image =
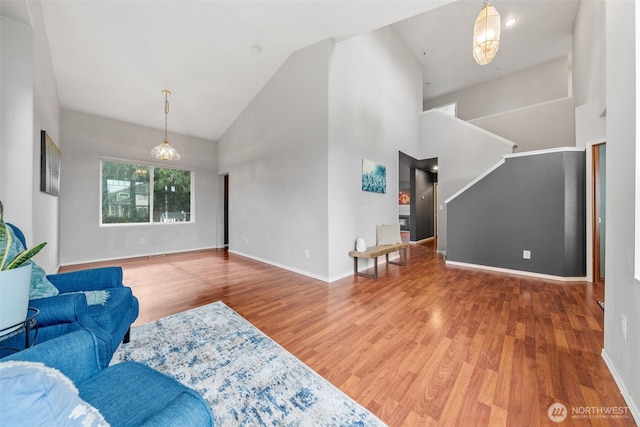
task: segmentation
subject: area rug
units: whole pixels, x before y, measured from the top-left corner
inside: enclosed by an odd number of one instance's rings
[[[385,426],[380,420],[296,358],[222,302],[208,305],[166,317],[157,321],[132,328],[130,343],[119,345],[111,364],[127,361],[138,361],[171,376],[200,393],[210,405],[217,426]]]

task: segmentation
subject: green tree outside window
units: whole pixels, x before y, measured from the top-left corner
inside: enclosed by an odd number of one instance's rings
[[[143,165],[112,161],[102,161],[102,224],[144,223],[157,222],[167,223],[172,222],[191,222],[191,193],[192,171],[154,167]],[[153,179],[153,187],[150,184]],[[153,188],[153,194],[149,189]]]

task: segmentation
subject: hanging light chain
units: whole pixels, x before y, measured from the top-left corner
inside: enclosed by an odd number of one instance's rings
[[[165,103],[164,108],[165,118],[164,137],[164,141],[156,147],[152,148],[151,153],[152,157],[162,160],[180,160],[180,155],[175,148],[170,145],[168,139],[168,119],[169,107],[168,96],[172,93],[168,90],[163,90],[162,92],[165,96]]]
[[[164,109],[165,117],[165,127],[164,142],[168,142],[167,132],[168,124],[169,104],[168,100],[168,96],[171,92],[167,90],[162,90],[165,95],[165,105]]]

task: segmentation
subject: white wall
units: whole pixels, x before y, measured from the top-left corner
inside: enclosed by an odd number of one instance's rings
[[[0,148],[1,159],[0,176],[0,197],[3,202],[5,221],[14,223],[22,229],[29,243],[33,241],[33,196],[38,184],[34,182],[34,163],[35,147],[33,143],[33,126],[34,93],[33,84],[34,52],[33,33],[29,25],[0,17],[1,68],[2,120],[1,132],[2,138]]]
[[[606,98],[605,61],[605,0],[584,0],[580,2],[576,18],[572,40],[573,62],[573,88],[575,107],[575,133],[576,147],[586,147],[586,197],[587,207],[586,230],[586,244],[587,280],[592,281],[593,271],[593,174],[592,146],[606,141],[606,119],[605,102]]]
[[[250,257],[324,280],[328,279],[327,214],[328,180],[327,126],[328,114],[328,64],[334,42],[324,41],[298,51],[291,55],[219,140],[219,172],[229,174],[229,251]]]
[[[417,159],[438,158],[438,251],[446,254],[447,236],[446,200],[490,168],[503,159],[503,155],[513,153],[513,143],[467,123],[461,120],[447,115],[436,110],[431,110],[421,114],[419,123],[420,139],[418,150],[415,154],[406,153]]]
[[[398,224],[398,198],[399,158],[398,151],[415,152],[418,139],[418,114],[421,109],[422,71],[415,57],[391,26],[337,43],[331,59],[329,101],[329,195],[328,203],[329,231],[330,276],[333,280],[353,273],[353,260],[347,253],[354,248],[355,240],[358,236],[364,236],[369,245],[375,245],[375,224]],[[361,191],[361,159],[367,159],[386,166],[387,182],[387,194],[381,194]]]
[[[640,356],[640,282],[634,278],[634,253],[639,249],[635,237],[636,218],[640,213],[635,211],[635,176],[637,165],[635,153],[639,149],[637,136],[635,83],[637,79],[636,70],[636,48],[633,36],[639,27],[635,19],[635,2],[628,0],[620,1],[606,0],[606,98],[607,114],[606,118],[607,138],[607,213],[606,224],[607,230],[606,255],[607,265],[605,295],[605,322],[603,355],[635,417],[636,422],[640,422],[640,372],[638,366]],[[627,318],[628,340],[623,337],[621,323],[622,315]]]
[[[398,150],[415,151],[418,133],[417,116],[421,107],[421,70],[414,56],[390,27],[337,43],[325,41],[296,52],[283,65],[219,141],[219,171],[230,175],[230,251],[257,259],[329,282],[353,273],[353,261],[348,255],[359,235],[365,236],[370,245],[375,243],[375,224],[398,222],[397,192],[398,188]],[[387,194],[368,193],[361,190],[362,158],[387,166]]]
[[[573,91],[576,106],[581,106],[592,101],[598,101],[604,106],[605,93],[605,0],[582,0],[579,5],[577,13],[572,37]]]
[[[569,66],[567,57],[561,57],[543,64],[533,67],[487,82],[467,88],[426,101],[423,107],[424,111],[457,101],[457,117],[463,120],[469,120],[548,101],[560,98],[564,98],[570,95],[569,82]]]
[[[169,133],[169,141],[181,154],[181,160],[161,163],[150,157],[150,149],[163,140],[163,130],[147,128],[123,122],[78,112],[62,110],[60,138],[62,142],[62,170],[60,204],[61,264],[66,265],[95,261],[192,250],[216,247],[218,232],[218,183],[215,142]],[[194,171],[194,186],[195,200],[192,209],[192,223],[155,224],[136,224],[100,226],[101,204],[100,162],[103,158],[127,160],[146,164],[187,169]],[[139,244],[142,237],[146,243]]]
[[[606,35],[605,28],[605,0],[582,0],[579,6],[572,39],[573,75],[573,91],[575,108],[576,146],[581,146],[594,141],[603,142],[606,134],[606,90],[605,53],[606,49],[605,42]]]
[[[42,6],[40,2],[28,2],[33,22],[35,47],[34,66],[34,92],[35,96],[33,134],[34,151],[33,156],[35,193],[34,198],[34,219],[33,238],[28,245],[32,245],[44,241],[48,242],[46,247],[34,260],[49,272],[55,272],[60,264],[59,209],[59,197],[55,197],[39,190],[40,180],[40,152],[41,130],[45,130],[55,142],[61,150],[65,148],[62,144],[59,137],[60,111],[57,88],[51,55],[42,13]]]
[[[0,179],[0,195],[5,207],[5,219],[22,228],[29,247],[44,240],[48,245],[34,260],[49,273],[56,272],[60,262],[59,253],[59,199],[40,191],[40,131],[45,129],[59,146],[59,104],[51,56],[39,2],[16,2],[10,5],[3,5],[3,13],[8,12],[16,19],[1,18],[1,100]]]
[[[575,127],[574,123],[575,111],[573,97],[566,97],[518,109],[470,120],[469,123],[501,136],[517,144],[517,152],[533,151],[552,148],[575,146]]]

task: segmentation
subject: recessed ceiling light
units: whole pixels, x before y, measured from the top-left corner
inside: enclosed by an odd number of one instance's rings
[[[506,20],[504,24],[506,28],[507,27],[510,27],[516,24],[517,23],[517,19],[515,18],[510,18]]]

